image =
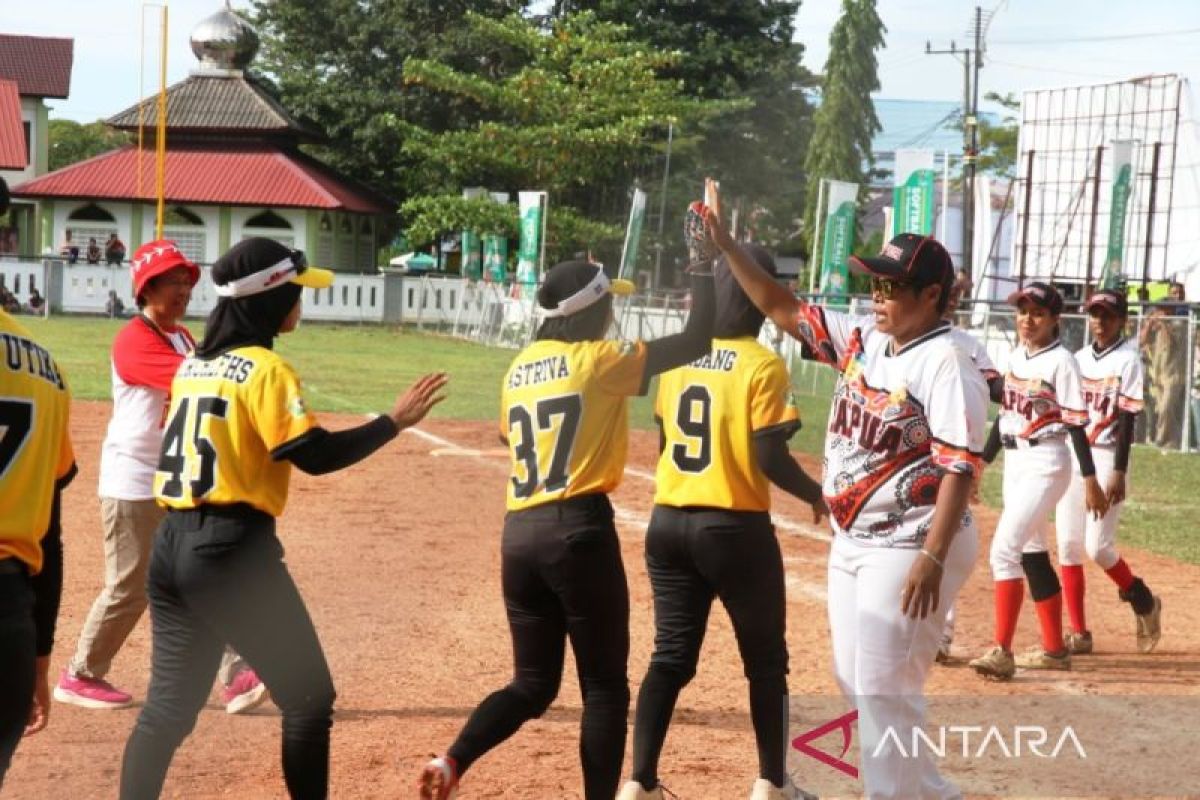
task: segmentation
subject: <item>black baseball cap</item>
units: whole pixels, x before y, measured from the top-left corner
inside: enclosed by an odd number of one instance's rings
[[[849,257],[849,266],[857,272],[869,274],[873,276],[929,285],[936,284],[949,285],[953,283],[953,266],[950,256],[942,244],[932,237],[911,233],[901,233],[884,246],[879,256],[869,258]]]
[[[1096,291],[1084,305],[1084,310],[1089,311],[1095,308],[1105,308],[1121,316],[1128,316],[1128,299],[1125,293],[1110,289]]]
[[[1048,310],[1051,314],[1058,315],[1062,313],[1064,306],[1064,302],[1060,293],[1050,284],[1043,282],[1032,282],[1027,286],[1010,295],[1007,302],[1011,305],[1018,306],[1021,300],[1025,299]]]

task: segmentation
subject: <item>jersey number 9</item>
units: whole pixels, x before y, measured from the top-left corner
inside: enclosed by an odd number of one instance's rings
[[[673,444],[671,453],[674,464],[682,472],[692,474],[702,473],[710,466],[712,459],[711,415],[712,401],[711,393],[706,386],[695,384],[689,386],[680,394],[676,421],[676,425],[682,435],[694,441]]]
[[[184,397],[166,428],[158,467],[158,471],[169,475],[161,489],[162,496],[180,500],[183,496],[183,478],[189,476],[190,497],[196,501],[211,492],[215,485],[216,463],[217,454],[212,442],[203,431],[205,417],[225,419],[229,401],[219,397]],[[193,398],[195,402],[195,413],[192,421],[190,437],[185,437]]]
[[[525,474],[525,479],[519,479],[516,467],[511,478],[515,498],[522,499],[533,497],[541,482],[539,444],[550,445],[541,449],[550,451],[549,467],[544,478],[544,491],[551,493],[563,490],[568,484],[570,459],[582,412],[582,400],[579,393],[541,399],[535,403],[533,415],[525,405],[512,405],[508,410],[509,442],[516,460]],[[555,418],[560,418],[561,422],[555,427]]]

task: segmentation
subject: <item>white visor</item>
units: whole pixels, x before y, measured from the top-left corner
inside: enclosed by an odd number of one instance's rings
[[[292,282],[311,288],[324,288],[332,282],[332,274],[327,270],[309,266],[299,269],[291,255],[264,269],[223,284],[215,285],[215,293],[221,297],[237,298],[250,296],[274,289],[285,283]]]
[[[574,294],[560,301],[555,309],[539,308],[543,316],[549,318],[568,316],[583,310],[598,301],[607,294],[615,294],[624,295],[629,294],[633,287],[629,281],[622,280],[610,281],[602,269],[598,269],[595,277],[585,286]]]

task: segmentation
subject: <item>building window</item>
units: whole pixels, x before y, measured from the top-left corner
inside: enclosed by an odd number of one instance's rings
[[[271,210],[265,210],[251,217],[245,222],[242,233],[242,240],[258,236],[272,239],[289,248],[294,248],[295,239],[292,224],[282,216]]]
[[[250,217],[245,223],[245,227],[262,228],[270,228],[291,230],[293,226],[288,220],[271,210],[267,210]]]
[[[357,266],[360,271],[369,272],[377,271],[376,252],[373,227],[373,220],[369,217],[364,217],[360,223],[359,230],[357,261]]]
[[[334,257],[334,238],[332,221],[329,213],[323,211],[319,220],[317,240],[317,251],[314,255],[314,263],[323,266],[332,266]]]
[[[69,215],[68,219],[72,221],[80,220],[84,221],[105,222],[115,222],[115,218],[111,213],[94,203],[93,202],[76,209]]]
[[[88,247],[93,239],[102,252],[105,243],[112,233],[117,233],[117,226],[114,216],[108,211],[94,203],[89,203],[78,208],[70,213],[66,230],[70,231],[72,244],[79,249],[77,263],[86,263]]]
[[[166,210],[164,214],[163,237],[174,241],[184,255],[195,262],[204,262],[207,256],[206,230],[202,218],[197,214],[184,206],[175,206]]]
[[[25,160],[27,166],[31,163],[31,148],[32,126],[30,121],[23,121],[23,127],[25,143]]]

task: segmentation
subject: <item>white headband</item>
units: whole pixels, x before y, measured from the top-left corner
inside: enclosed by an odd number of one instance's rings
[[[584,287],[572,295],[560,301],[554,309],[540,309],[543,316],[549,318],[567,316],[578,312],[593,304],[609,292],[610,282],[603,269],[598,269],[595,277]]]
[[[298,270],[291,256],[288,257],[264,269],[215,287],[215,291],[218,296],[234,298],[250,296],[276,288],[280,284],[289,282],[294,275],[298,274]]]

